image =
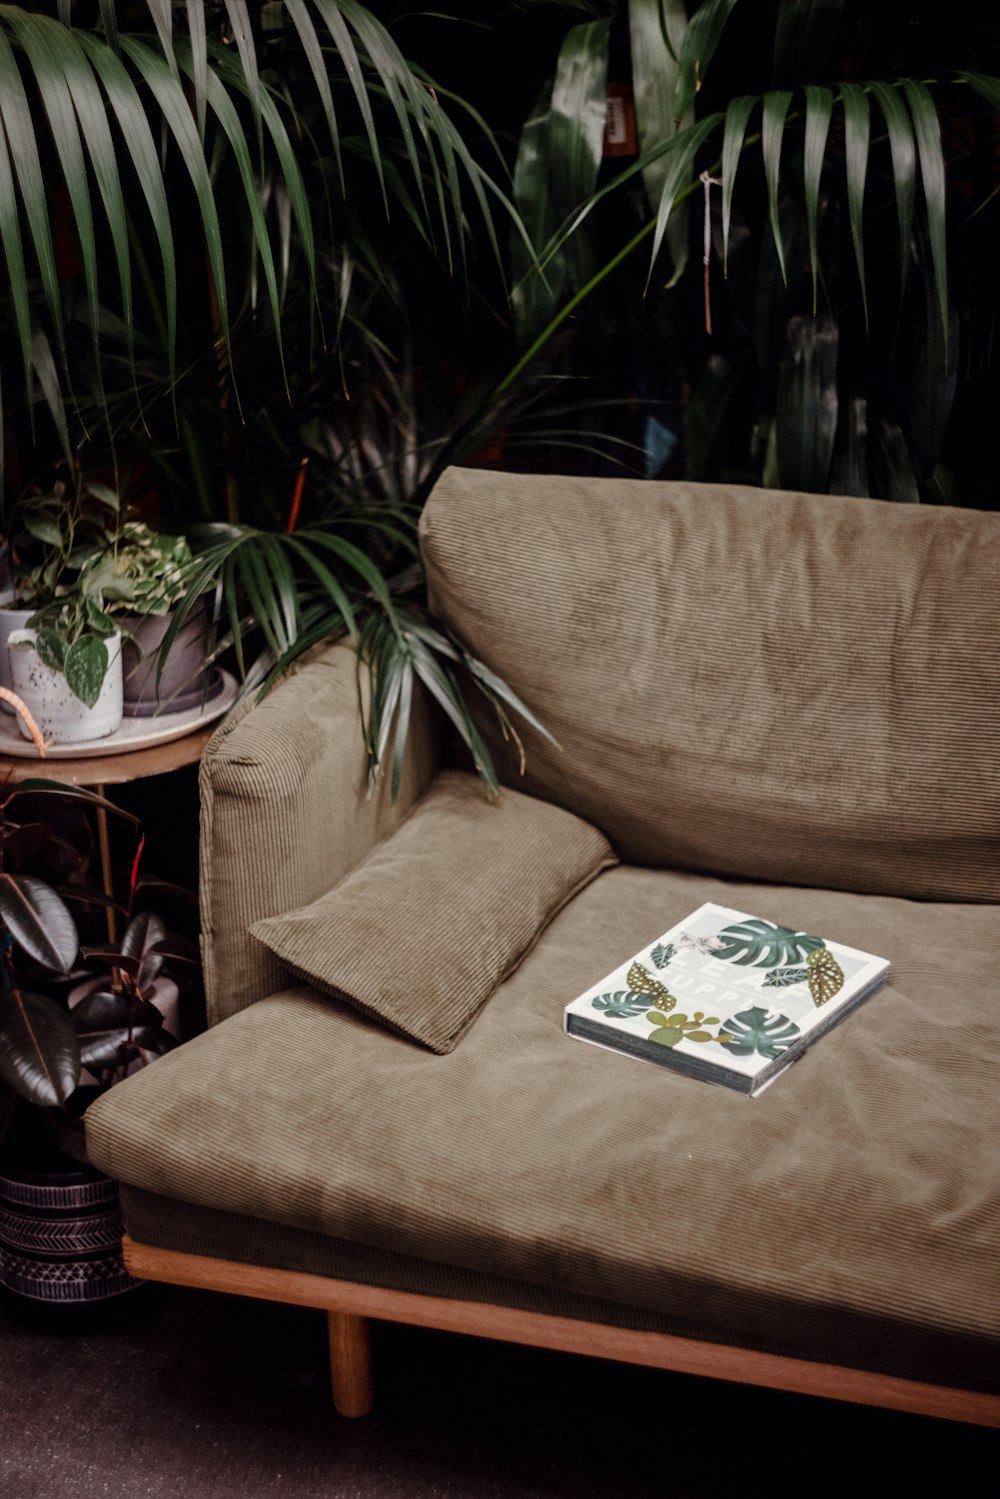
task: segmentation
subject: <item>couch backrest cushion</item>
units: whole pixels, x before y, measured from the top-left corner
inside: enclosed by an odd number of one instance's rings
[[[526,731],[527,770],[518,780],[516,747],[505,743],[487,715],[481,720],[504,780],[566,806],[602,829],[623,858],[636,863],[687,867],[768,880],[954,900],[1000,900],[1000,515],[949,507],[898,506],[878,501],[713,485],[523,475],[452,469],[441,478],[425,509],[420,532],[432,607],[538,714],[562,744],[558,750]]]

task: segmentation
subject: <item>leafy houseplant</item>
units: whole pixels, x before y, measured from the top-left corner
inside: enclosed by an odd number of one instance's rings
[[[0,944],[2,951],[0,1010],[0,1112],[12,1095],[69,1118],[83,1066],[97,1076],[100,1088],[112,1085],[135,1060],[148,1061],[177,1043],[162,1027],[162,1015],[151,1006],[146,992],[171,956],[188,964],[193,955],[184,943],[170,938],[160,918],[140,907],[148,882],[141,877],[137,854],[124,909],[84,880],[90,842],[78,821],[66,830],[65,809],[111,812],[137,826],[136,818],[92,792],[33,777],[0,791]],[[81,941],[81,935],[110,909],[124,918],[124,935],[119,943]],[[94,969],[95,964],[107,980],[71,1011],[64,1000],[67,986],[93,977]],[[61,880],[68,862],[70,878]]]
[[[17,211],[5,221],[6,284],[0,284],[0,341],[5,430],[21,471],[38,442],[70,463],[105,434],[155,465],[165,516],[190,535],[192,502],[207,525],[229,527],[215,570],[223,635],[239,645],[248,629],[273,662],[320,631],[360,633],[359,618],[389,612],[390,634],[411,666],[386,580],[408,564],[414,551],[416,510],[435,469],[482,446],[468,400],[455,400],[451,349],[461,372],[469,308],[483,308],[472,334],[491,327],[490,362],[504,342],[503,239],[517,217],[510,202],[509,171],[487,121],[430,72],[442,22],[412,9],[338,0],[247,7],[243,0],[84,5],[29,0],[0,8],[0,170],[14,185]],[[311,461],[306,523],[294,524],[288,503],[303,455]],[[72,255],[61,254],[47,194],[58,193]],[[421,313],[423,342],[415,352],[396,334]],[[445,422],[429,427],[420,391],[433,391]],[[436,662],[458,713],[464,714],[449,662]],[[474,271],[480,284],[469,298],[461,285]],[[480,404],[496,382],[488,368]]]
[[[121,719],[120,638],[115,622],[106,611],[101,586],[85,576],[85,563],[96,551],[112,542],[117,532],[117,497],[102,485],[84,483],[78,475],[72,492],[58,482],[48,495],[28,497],[18,509],[12,536],[18,563],[16,574],[17,599],[31,610],[23,629],[7,634],[9,680],[45,734],[62,739],[101,737],[114,731]]]
[[[998,313],[993,254],[998,226],[996,112],[1000,104],[1000,47],[976,10],[949,16],[902,0],[874,8],[855,0],[630,0],[575,16],[520,142],[514,195],[539,253],[538,267],[523,258],[516,303],[526,364],[542,355],[561,368],[586,361],[602,319],[626,325],[634,347],[627,377],[637,395],[651,389],[662,430],[645,441],[645,472],[915,501],[994,505],[993,462],[981,415],[995,405],[1000,369],[991,334]],[[608,80],[628,88],[641,154],[625,164],[602,157]]]
[[[102,595],[116,612],[127,605],[128,612],[141,616],[165,614],[186,596],[193,558],[187,537],[160,534],[141,521],[126,521],[107,543],[104,550],[96,552],[81,567],[81,583],[87,591]]]
[[[142,521],[125,521],[111,546],[89,559],[80,571],[81,586],[100,591],[112,616],[123,632],[123,705],[125,716],[146,716],[161,707],[177,711],[191,705],[202,696],[208,650],[209,623],[199,597],[190,595],[196,565],[187,537],[156,532]],[[184,627],[167,638],[177,606],[188,599],[193,606],[187,611]]]
[[[196,955],[181,939],[169,936],[161,918],[144,906],[145,891],[160,883],[140,877],[137,854],[124,908],[85,882],[91,850],[85,812],[116,813],[135,825],[135,819],[92,793],[37,779],[5,787],[0,795],[0,1199],[0,1283],[31,1298],[62,1302],[102,1299],[133,1287],[122,1262],[115,1186],[87,1165],[81,1116],[94,1095],[178,1044],[165,1022],[159,993],[166,973],[197,972]],[[125,928],[120,940],[94,942],[105,922],[110,935],[119,919]]]

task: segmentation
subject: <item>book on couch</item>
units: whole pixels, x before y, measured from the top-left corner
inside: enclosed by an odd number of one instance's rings
[[[563,1021],[569,1035],[754,1096],[882,985],[890,963],[869,953],[713,903],[706,903],[566,1006]]]

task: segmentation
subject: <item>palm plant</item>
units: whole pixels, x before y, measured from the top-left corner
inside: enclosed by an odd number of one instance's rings
[[[290,661],[319,635],[345,629],[357,639],[372,611],[389,619],[391,640],[403,642],[387,578],[412,559],[419,502],[442,465],[479,447],[488,422],[532,401],[510,392],[497,404],[452,403],[439,430],[427,432],[417,387],[428,383],[396,336],[406,303],[397,268],[461,282],[470,255],[495,266],[482,280],[503,299],[496,212],[520,234],[495,142],[479,117],[402,55],[389,23],[357,0],[293,0],[251,8],[244,0],[99,0],[0,6],[0,235],[8,277],[0,301],[0,383],[11,486],[23,490],[58,452],[64,469],[105,460],[118,470],[154,464],[165,510],[201,514],[205,552],[190,599],[213,587],[220,650],[231,647],[252,681]],[[301,481],[304,458],[312,464],[300,523]],[[457,684],[454,712],[468,719]]]
[[[997,211],[996,113],[1000,105],[1000,56],[991,31],[911,2],[870,9],[847,0],[781,0],[753,6],[733,0],[628,0],[627,6],[596,5],[566,33],[555,70],[522,137],[515,176],[515,199],[540,251],[537,267],[524,258],[517,298],[524,352],[516,370],[535,360],[578,309],[597,308],[610,288],[631,308],[644,289],[650,363],[672,364],[677,390],[687,390],[683,426],[688,476],[734,478],[815,490],[982,503],[983,442],[969,442],[984,391],[997,392],[993,341],[997,304],[989,245]],[[609,71],[630,83],[641,156],[619,171],[603,159]],[[628,200],[637,225],[603,256],[594,215],[621,211]],[[624,292],[615,272],[645,243],[650,255]]]

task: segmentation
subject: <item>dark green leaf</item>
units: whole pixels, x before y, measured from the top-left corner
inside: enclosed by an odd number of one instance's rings
[[[673,943],[664,945],[659,943],[653,948],[650,955],[653,963],[658,970],[668,966],[675,954],[675,947]]]
[[[601,162],[607,107],[607,83],[609,18],[571,27],[559,53],[551,98],[549,143],[551,188],[560,220],[577,207],[594,190]]]
[[[783,282],[787,285],[787,278],[783,244],[778,211],[778,193],[780,174],[780,161],[785,122],[792,96],[790,91],[769,91],[763,96],[762,151],[767,187],[770,222]]]
[[[11,165],[3,123],[3,108],[0,102],[0,244],[4,250],[11,299],[21,352],[26,388],[30,390],[32,378],[31,319],[18,208]],[[0,87],[2,87],[4,53],[0,50]],[[0,48],[5,44],[0,32]],[[0,404],[0,421],[4,409]]]
[[[152,1003],[110,990],[98,990],[88,995],[71,1011],[71,1020],[79,1039],[82,1064],[96,1074],[122,1065],[127,1059],[127,1045],[131,1043],[147,1049],[154,1049],[163,1026],[163,1015]]]
[[[164,941],[167,936],[167,930],[161,918],[151,911],[144,911],[133,917],[126,930],[121,943],[121,952],[124,957],[140,959],[141,963],[138,976],[140,986],[144,987],[152,982],[163,967],[163,956],[152,951],[155,945]]]
[[[639,145],[642,153],[674,136],[680,124],[691,123],[677,119],[675,95],[679,67],[678,61],[688,23],[684,0],[630,0],[628,11],[633,90]],[[651,207],[660,202],[666,166],[662,157],[644,167],[643,177]]]
[[[93,707],[99,697],[109,665],[108,650],[103,640],[93,635],[83,635],[67,648],[64,666],[67,684],[74,695],[88,707]]]
[[[85,601],[85,609],[89,627],[101,636],[106,638],[115,634],[118,627],[114,618],[103,611],[94,599],[87,597]]]
[[[723,140],[721,178],[722,182],[722,224],[724,255],[724,273],[728,274],[728,250],[733,191],[747,126],[751,115],[758,101],[756,96],[740,96],[731,100],[727,107]]]
[[[665,174],[663,192],[658,206],[650,264],[650,276],[663,241],[670,215],[680,192],[688,183],[695,158],[699,149],[723,120],[721,113],[716,112],[694,125],[678,133],[673,139],[669,156],[669,164]]]
[[[893,169],[899,228],[900,278],[900,300],[904,294],[910,257],[915,198],[916,162],[916,151],[913,131],[909,115],[897,89],[875,81],[871,86],[872,93],[879,105],[887,126]]]
[[[207,99],[208,105],[226,136],[242,183],[246,206],[252,228],[253,242],[262,264],[273,316],[274,332],[279,358],[284,369],[284,360],[280,330],[280,310],[274,261],[260,200],[259,188],[254,175],[243,126],[235,106],[227,91],[214,72],[209,72],[207,79]],[[190,68],[190,60],[181,53],[181,61],[186,71]],[[260,101],[257,99],[257,114],[260,115]]]
[[[256,131],[259,155],[263,155],[263,137],[260,104],[261,87],[258,69],[256,52],[248,8],[245,0],[223,0],[229,17],[231,34],[236,43],[237,52],[244,72]]]
[[[38,152],[36,119],[27,97],[16,62],[6,37],[0,28],[0,116],[14,167],[33,248],[39,264],[47,308],[55,326],[59,351],[64,364],[66,352],[61,299],[52,242],[45,186]],[[3,18],[9,24],[20,15],[12,6]],[[14,272],[8,264],[8,271],[13,276]]]
[[[137,180],[150,213],[163,266],[168,370],[169,380],[173,384],[175,359],[177,304],[176,266],[169,208],[165,186],[151,130],[141,100],[127,71],[117,56],[95,38],[81,30],[77,38],[101,84],[131,158]]]
[[[36,632],[34,645],[39,657],[44,664],[52,670],[60,672],[64,671],[67,646],[63,638],[55,629],[42,627]]]
[[[207,36],[204,0],[187,0],[186,7],[191,50],[192,78],[194,88],[195,108],[199,134],[204,142],[206,123],[207,78]],[[288,10],[294,4],[296,0],[288,0]]]
[[[207,165],[189,105],[180,82],[149,47],[133,38],[122,37],[122,51],[137,69],[152,92],[164,124],[176,142],[197,197],[205,236],[206,250],[215,286],[221,333],[227,357],[231,360],[227,286],[223,259],[222,240],[217,208]]]
[[[88,961],[96,961],[119,969],[137,982],[143,961],[138,956],[122,954],[119,947],[111,944],[105,944],[100,946],[85,946],[81,948],[81,956]]]
[[[852,239],[859,276],[866,330],[868,326],[868,305],[865,269],[863,209],[868,162],[870,129],[870,109],[867,94],[859,85],[845,83],[840,85],[845,117],[845,147],[848,205]]]
[[[46,43],[52,62],[62,73],[79,125],[80,138],[86,149],[107,218],[122,296],[122,314],[129,365],[134,365],[131,265],[128,248],[128,231],[124,197],[118,160],[103,98],[86,53],[74,36],[67,35],[62,28],[50,24],[46,30]]]
[[[16,988],[0,997],[0,1080],[20,1096],[43,1107],[62,1108],[75,1090],[79,1079],[80,1055],[77,1037],[67,1013],[52,999]]]
[[[567,216],[594,193],[601,163],[607,104],[608,20],[571,27],[561,48],[554,77],[522,131],[514,176],[514,197],[536,254],[548,245]],[[570,234],[561,240],[557,251],[548,255],[543,273],[528,260],[527,250],[516,235],[513,242],[515,276],[518,283],[514,302],[520,324],[528,330],[592,270],[593,250],[587,236]]]
[[[681,119],[692,106],[716,49],[726,23],[737,0],[704,0],[691,19],[685,32],[680,54],[674,105],[677,116]]]
[[[11,801],[19,794],[26,794],[40,792],[78,802],[82,804],[100,808],[124,818],[138,827],[138,819],[131,813],[126,811],[105,797],[81,787],[70,786],[60,782],[41,777],[27,777],[16,784],[7,794],[7,800]]]
[[[817,304],[818,266],[818,204],[821,176],[833,105],[832,90],[811,85],[805,88],[806,106],[806,120],[804,150],[804,186],[807,233],[813,290],[812,309],[815,315]]]
[[[70,912],[60,897],[49,885],[34,876],[3,872],[0,876],[0,917],[15,939],[31,957],[49,969],[65,974],[69,972],[77,955],[79,943],[75,922]]]
[[[77,239],[82,259],[100,398],[103,404],[102,367],[98,338],[99,318],[99,289],[96,242],[89,180],[79,124],[68,77],[75,76],[80,84],[89,70],[73,34],[50,17],[21,12],[16,7],[6,6],[3,14],[26,54],[49,126],[49,130],[72,207]]]
[[[926,85],[918,80],[905,79],[903,85],[914,124],[927,214],[931,253],[941,321],[947,347],[949,316],[946,233],[946,190],[944,161],[939,120],[933,99]]]
[[[23,523],[29,534],[46,544],[59,548],[63,543],[63,536],[59,525],[55,519],[41,511],[27,511],[23,518]]]

